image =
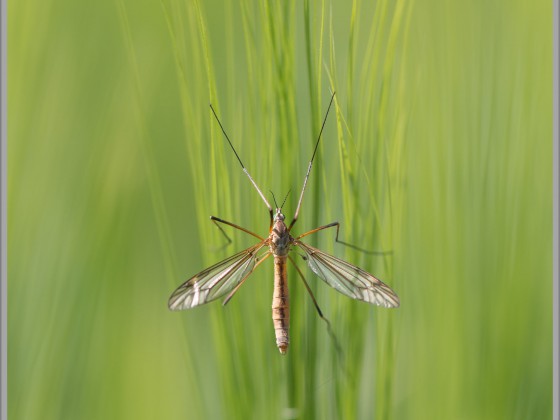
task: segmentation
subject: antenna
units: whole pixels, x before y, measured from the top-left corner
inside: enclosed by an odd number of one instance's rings
[[[269,191],[273,197],[273,200],[276,208],[279,208],[276,201],[275,196],[272,190],[269,190]]]
[[[286,195],[284,199],[280,208],[284,208],[283,207],[291,191],[291,188]]]

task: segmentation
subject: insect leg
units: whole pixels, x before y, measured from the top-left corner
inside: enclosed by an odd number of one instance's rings
[[[241,286],[244,282],[255,269],[255,268],[268,258],[271,254],[269,251],[263,258],[258,261],[250,272],[245,275],[245,276],[240,282],[228,295],[224,300],[222,304],[224,306],[225,306]]]
[[[323,314],[310,287],[305,279],[304,275],[300,268],[296,264],[292,257],[288,255],[288,258],[296,269],[299,275],[303,282],[305,287],[309,294],[312,300],[320,318],[326,323],[328,333],[333,341],[338,354],[341,356],[342,354],[342,349],[340,345],[336,336],[332,330],[330,322]]]
[[[218,248],[217,249],[217,250],[221,250],[225,248],[233,242],[231,238],[229,237],[225,231],[215,220],[211,219],[212,221],[220,231],[226,239],[227,242],[222,246]]]
[[[340,225],[340,223],[338,222],[332,222],[332,223],[313,229],[300,235],[295,239],[298,240],[304,237],[322,230],[333,227],[337,226],[337,231],[336,240],[338,243],[338,233]]]
[[[292,256],[288,256],[289,259],[294,266],[298,272],[304,284],[304,285],[308,292],[320,317],[321,318],[327,323],[329,330],[330,328],[330,322],[324,316],[306,280],[302,272],[295,262],[291,257]]]
[[[392,251],[374,251],[368,250],[346,242],[338,239],[339,235],[340,223],[338,222],[332,222],[332,223],[313,229],[298,236],[295,240],[298,240],[306,236],[328,228],[335,227],[336,225],[336,235],[335,240],[336,242],[349,247],[356,250],[372,255],[388,255],[392,254]]]
[[[306,187],[310,173],[313,161],[316,154],[321,136],[333,101],[335,93],[333,92],[322,126],[310,161],[308,167],[299,199],[294,217],[292,221],[289,226],[288,231],[290,231],[297,220],[299,213],[303,197]]]
[[[210,107],[214,116],[216,119],[226,139],[234,153],[240,164],[244,172],[247,176],[259,194],[262,199],[265,203],[269,211],[270,219],[270,227],[272,227],[273,221],[273,210],[271,206],[258,186],[251,176],[248,171],[245,167],[236,151],[231,142],[225,130],[212,105],[210,103]]]
[[[210,218],[220,229],[224,234],[229,241],[231,242],[231,240],[223,230],[216,222],[222,223],[230,226],[242,231],[255,237],[262,241],[265,239],[256,234],[242,227],[231,222],[229,222],[214,216],[210,216]]]

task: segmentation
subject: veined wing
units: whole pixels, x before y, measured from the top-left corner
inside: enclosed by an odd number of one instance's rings
[[[174,291],[169,300],[168,305],[171,310],[182,310],[187,309],[210,302],[223,296],[231,291],[245,278],[251,273],[255,266],[258,251],[265,245],[265,240],[228,258],[204,270],[185,282]]]
[[[308,264],[315,274],[336,290],[345,295],[354,299],[363,301],[381,306],[390,307],[399,307],[400,303],[398,297],[391,288],[375,277],[363,270],[345,261],[325,253],[317,248],[304,244],[300,241],[295,241],[295,245],[300,247],[305,253]]]

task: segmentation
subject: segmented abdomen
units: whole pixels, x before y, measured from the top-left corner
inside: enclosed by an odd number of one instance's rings
[[[289,344],[289,299],[287,277],[287,256],[274,256],[274,290],[272,304],[272,315],[276,338],[277,347],[282,354],[286,354]]]

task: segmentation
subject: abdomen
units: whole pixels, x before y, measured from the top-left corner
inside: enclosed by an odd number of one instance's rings
[[[272,304],[272,315],[276,338],[277,347],[282,354],[286,354],[289,344],[289,298],[287,278],[287,256],[274,256],[274,290]]]

